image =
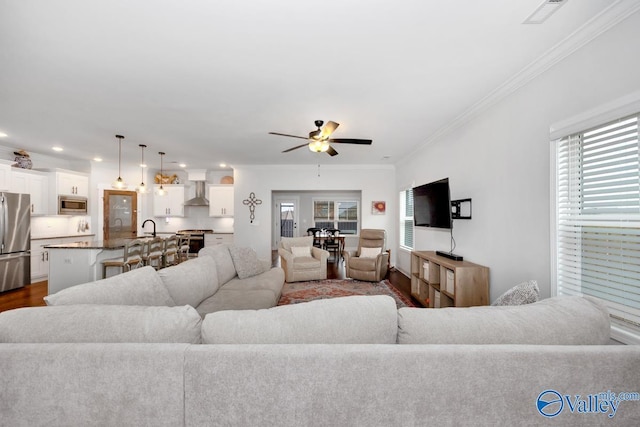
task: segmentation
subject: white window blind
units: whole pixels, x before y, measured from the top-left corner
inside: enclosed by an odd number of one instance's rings
[[[640,148],[638,130],[639,115],[634,115],[559,139],[556,148],[556,219],[557,287],[559,295],[589,295],[599,298],[608,306],[613,322],[640,337],[640,175],[639,164]]]
[[[413,193],[411,189],[400,192],[400,204],[399,202],[400,210],[400,242],[401,246],[409,249],[413,249],[414,243],[414,232],[413,209]]]

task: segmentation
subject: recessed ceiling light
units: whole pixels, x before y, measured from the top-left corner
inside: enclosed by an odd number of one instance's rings
[[[0,132],[0,137],[1,137],[3,138],[8,136],[6,133],[2,132]]]
[[[223,168],[227,167],[227,164],[225,163],[220,163],[219,166]]]
[[[184,163],[181,163],[180,162],[179,167],[183,168],[186,167],[186,164]]]
[[[104,160],[100,157],[94,157],[93,160],[97,162],[101,162]]]
[[[531,15],[526,18],[523,24],[540,24],[544,22],[554,13],[562,6],[567,3],[567,0],[545,0]]]
[[[54,151],[59,152],[63,151],[63,148],[58,146],[53,146],[52,149]]]

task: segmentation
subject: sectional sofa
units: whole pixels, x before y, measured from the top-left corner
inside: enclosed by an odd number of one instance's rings
[[[268,426],[543,425],[639,425],[640,401],[635,400],[640,387],[640,346],[609,345],[609,318],[605,307],[586,297],[559,297],[521,306],[432,309],[398,308],[389,296],[355,296],[256,310],[219,310],[203,315],[188,303],[179,305],[143,304],[138,280],[128,282],[130,292],[121,292],[119,300],[29,308],[0,312],[0,425],[23,426],[149,425],[158,426]],[[219,273],[213,256],[204,256],[180,265],[195,270],[185,275],[179,290],[176,283],[164,284],[169,297],[199,295],[205,284]],[[135,304],[126,304],[125,295],[130,295]]]

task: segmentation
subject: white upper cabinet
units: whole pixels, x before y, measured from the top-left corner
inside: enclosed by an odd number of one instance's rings
[[[209,216],[216,217],[234,217],[234,189],[232,185],[214,185],[209,187]]]
[[[48,207],[48,191],[49,181],[48,174],[45,173],[14,168],[11,172],[11,180],[10,191],[16,193],[21,193],[30,194],[31,210],[31,215],[44,215],[49,214]]]
[[[157,194],[160,185],[154,185],[153,202],[153,215],[157,217],[167,216],[180,217],[184,216],[185,185],[171,184],[169,185],[163,185],[166,195],[161,196]]]
[[[89,193],[89,178],[87,175],[64,172],[55,172],[56,186],[56,191],[57,195],[73,195],[85,197],[88,197]]]
[[[11,170],[12,168],[9,162],[3,163],[5,162],[0,162],[0,191],[6,191],[10,190],[11,186]]]

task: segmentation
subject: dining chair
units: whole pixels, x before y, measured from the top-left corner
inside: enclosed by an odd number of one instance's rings
[[[319,228],[313,227],[311,227],[307,229],[307,235],[309,235],[313,236],[313,241],[312,245],[319,248],[323,248],[322,242],[320,238],[322,230]]]
[[[336,238],[340,231],[340,230],[333,228],[326,230],[326,237],[324,243],[324,249],[331,253],[334,253],[334,262],[339,260],[342,249],[340,240]]]

